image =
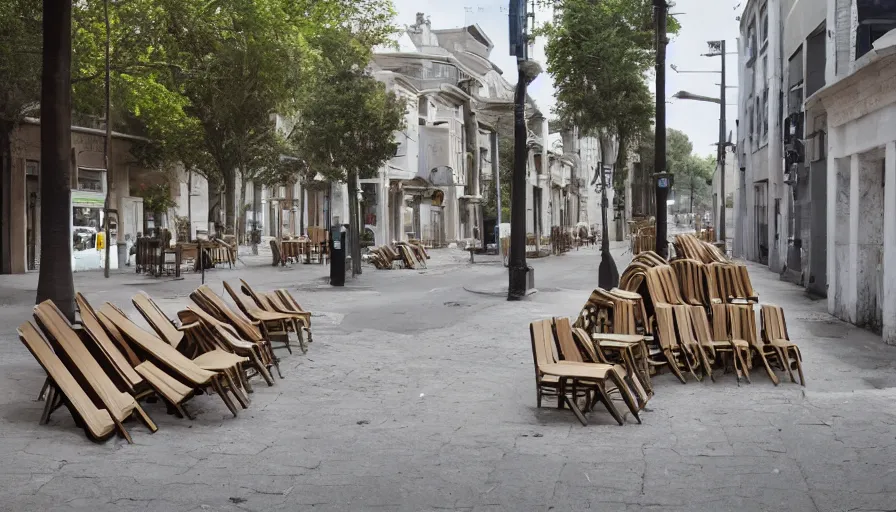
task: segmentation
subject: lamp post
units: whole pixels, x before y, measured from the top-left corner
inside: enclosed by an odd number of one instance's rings
[[[609,247],[608,212],[607,182],[612,178],[613,164],[616,160],[618,151],[618,142],[608,134],[602,133],[600,137],[601,159],[599,170],[602,193],[601,203],[602,217],[601,261],[599,266],[598,281],[599,287],[608,290],[618,286],[619,276],[617,267]]]
[[[665,0],[653,0],[654,11],[656,26],[656,57],[655,66],[656,80],[655,117],[656,121],[655,132],[655,151],[654,170],[656,182],[655,192],[656,202],[656,250],[661,257],[667,257],[667,214],[665,206],[668,195],[668,188],[663,187],[666,168],[666,115],[665,78],[667,34],[667,20],[668,6]]]

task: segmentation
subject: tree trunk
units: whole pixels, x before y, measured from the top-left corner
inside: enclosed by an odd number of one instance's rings
[[[48,299],[53,301],[70,321],[74,321],[74,291],[72,271],[72,236],[70,227],[71,207],[70,189],[71,185],[71,24],[72,0],[43,0],[43,61],[41,103],[41,161],[42,165],[40,185],[41,197],[41,257],[40,272],[36,299],[38,303]]]
[[[358,193],[358,178],[356,173],[349,173],[348,178],[348,196],[350,233],[351,245],[350,250],[352,266],[352,276],[358,275],[362,274],[361,267],[360,236],[359,207],[357,199]]]
[[[235,232],[237,243],[238,245],[242,239],[245,244],[246,215],[245,202],[246,189],[249,181],[241,179],[239,190],[239,199],[237,203],[238,208],[237,211],[237,222]]]
[[[300,207],[300,216],[299,231],[298,235],[305,235],[305,189],[304,184],[301,180],[299,183]]]
[[[0,214],[0,274],[8,274],[12,272],[11,263],[11,225],[12,219],[11,208],[12,196],[11,189],[12,161],[11,138],[15,125],[4,123],[0,127],[0,181],[0,187],[3,210]]]
[[[220,198],[221,186],[221,179],[217,174],[211,173],[207,178],[208,188],[207,186],[208,200],[208,222],[216,227],[220,220],[221,202]]]
[[[228,229],[233,229],[235,224],[235,208],[236,202],[235,198],[236,190],[236,173],[232,170],[224,176],[224,203],[223,207],[225,212],[225,234]]]

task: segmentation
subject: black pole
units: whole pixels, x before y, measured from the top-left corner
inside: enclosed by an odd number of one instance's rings
[[[719,142],[719,156],[718,160],[720,168],[720,216],[718,230],[719,241],[726,245],[722,247],[727,247],[726,230],[726,192],[725,187],[726,143],[726,43],[724,39],[721,42],[721,78],[720,111]]]
[[[520,300],[525,296],[527,288],[528,268],[526,261],[526,178],[527,149],[526,142],[527,137],[525,115],[525,102],[527,86],[527,78],[523,68],[523,61],[519,60],[518,65],[519,69],[515,100],[514,117],[514,165],[511,192],[511,237],[509,263],[509,277],[508,300]]]
[[[654,172],[658,174],[666,172],[666,131],[665,94],[665,69],[667,36],[666,32],[667,16],[667,5],[665,0],[654,0],[654,8],[656,19],[656,120],[655,133],[655,153]],[[667,209],[668,187],[660,186],[659,180],[655,178],[656,194],[656,252],[665,259],[668,255],[667,246]]]
[[[602,162],[599,169],[602,192],[602,199],[601,203],[602,213],[602,230],[601,253],[601,260],[599,267],[598,286],[606,291],[618,286],[619,278],[618,270],[609,248],[608,213],[607,183]]]

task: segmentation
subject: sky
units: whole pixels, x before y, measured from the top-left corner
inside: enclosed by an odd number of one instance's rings
[[[675,64],[681,71],[719,71],[721,58],[700,56],[707,51],[706,41],[726,39],[729,52],[736,52],[738,32],[737,7],[741,0],[677,0],[669,12],[677,13],[683,29],[671,41],[667,50],[667,65]],[[414,24],[417,12],[422,12],[430,17],[433,29],[453,28],[478,23],[494,43],[491,59],[504,71],[505,78],[511,83],[516,83],[516,70],[515,57],[509,56],[507,0],[393,0],[398,14],[396,22],[402,26]],[[698,154],[715,154],[715,148],[711,145],[718,141],[718,123],[720,111],[718,104],[684,100],[670,99],[676,91],[685,90],[699,95],[719,97],[719,73],[705,74],[676,73],[667,66],[666,92],[670,102],[667,106],[667,126],[683,131],[690,137]],[[547,116],[554,105],[554,92],[550,76],[544,72],[529,87],[529,93]],[[737,116],[737,89],[729,87],[727,94],[727,130],[736,130],[734,121]],[[737,85],[737,55],[728,55],[726,79],[728,84]],[[543,41],[538,39],[529,57],[545,65]],[[550,13],[540,10],[536,16],[536,23],[542,23],[548,19]]]

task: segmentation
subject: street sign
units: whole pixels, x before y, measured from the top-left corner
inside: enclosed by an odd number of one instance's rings
[[[527,13],[527,9],[526,0],[510,0],[509,9],[509,33],[510,55],[515,56],[520,60],[525,60],[527,56],[527,47],[528,49],[526,34],[527,25],[526,21]]]

